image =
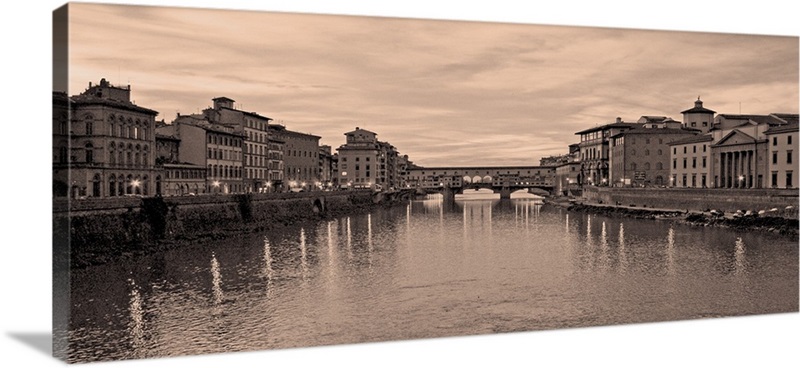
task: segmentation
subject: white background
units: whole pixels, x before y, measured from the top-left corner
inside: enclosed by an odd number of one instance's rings
[[[383,366],[570,366],[574,365],[609,366],[798,366],[797,343],[800,339],[800,313],[788,314],[620,326],[369,344],[102,363],[91,366],[165,367],[334,366],[362,367]],[[0,364],[6,367],[61,365],[46,352],[31,345],[25,336],[45,336],[51,329],[50,151],[51,67],[51,11],[64,3],[50,0],[6,2],[2,14],[3,107],[0,152],[1,162],[0,193],[3,197],[0,226],[3,235],[0,245],[1,295]],[[505,1],[340,1],[261,1],[254,5],[249,1],[211,1],[111,1],[107,2],[344,14],[593,26],[787,35],[800,36],[797,8],[788,1],[749,1],[746,6],[725,2],[713,4],[690,1],[632,2],[614,1],[550,1],[545,4]]]

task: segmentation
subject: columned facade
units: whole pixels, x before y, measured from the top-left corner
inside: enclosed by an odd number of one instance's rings
[[[719,162],[719,170],[715,178],[715,186],[723,188],[731,188],[740,189],[759,188],[763,187],[763,170],[759,170],[759,161],[763,162],[763,159],[758,160],[757,149],[751,146],[747,148],[741,147],[720,147],[715,154],[715,162]]]

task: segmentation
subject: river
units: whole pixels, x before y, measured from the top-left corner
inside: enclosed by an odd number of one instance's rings
[[[362,214],[219,241],[189,245],[177,250],[77,270],[72,273],[72,300],[69,361],[82,362],[450,336],[798,311],[798,247],[796,240],[769,233],[737,232],[726,229],[685,226],[668,221],[613,218],[572,212],[523,199],[443,202],[434,198]]]

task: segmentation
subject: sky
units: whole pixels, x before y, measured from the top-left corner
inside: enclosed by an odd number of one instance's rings
[[[699,96],[707,107],[721,113],[798,113],[798,37],[601,28],[285,13],[72,3],[70,11],[70,61],[68,94],[78,94],[104,77],[114,85],[131,85],[134,103],[160,112],[158,120],[172,121],[177,114],[196,113],[212,104],[213,97],[225,96],[235,100],[237,108],[267,116],[290,129],[322,136],[320,143],[336,148],[344,143],[344,133],[358,127],[372,131],[421,166],[537,165],[540,157],[565,153],[568,145],[578,141],[575,132],[620,118],[631,122],[643,115],[670,116],[678,121]]]

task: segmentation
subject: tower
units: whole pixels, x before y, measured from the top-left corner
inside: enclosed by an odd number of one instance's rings
[[[703,107],[703,103],[698,95],[698,98],[695,102],[695,106],[689,110],[682,111],[683,117],[683,123],[684,127],[698,129],[702,131],[702,133],[707,133],[712,126],[714,117],[715,111]]]

